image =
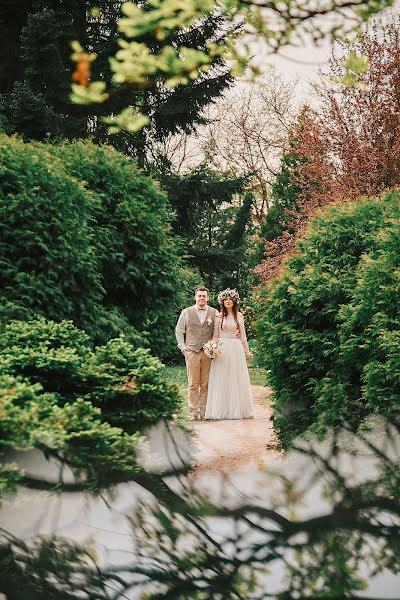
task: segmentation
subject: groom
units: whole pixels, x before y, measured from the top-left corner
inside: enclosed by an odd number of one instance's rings
[[[211,359],[204,354],[203,345],[211,339],[213,335],[215,317],[219,311],[207,305],[209,294],[207,287],[201,286],[196,289],[195,296],[195,305],[182,310],[175,329],[177,343],[185,358],[189,382],[188,397],[190,416],[191,420],[204,419],[207,397],[209,372],[211,363]]]

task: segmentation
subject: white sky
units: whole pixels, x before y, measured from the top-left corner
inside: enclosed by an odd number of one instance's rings
[[[297,79],[296,96],[300,104],[309,100],[311,91],[309,83],[318,79],[318,74],[320,69],[327,70],[328,61],[331,54],[332,48],[331,44],[325,43],[323,47],[305,46],[298,48],[288,47],[281,51],[281,55],[266,56],[263,62],[273,65],[282,75],[284,79],[294,80]]]
[[[285,79],[292,80],[297,77],[298,81],[296,92],[300,105],[310,98],[310,81],[318,79],[319,70],[328,72],[328,62],[332,52],[332,43],[326,40],[318,48],[310,42],[300,47],[287,46],[281,50],[279,55],[268,55],[260,49],[255,52],[254,62],[263,69],[266,64],[273,64]],[[400,0],[395,0],[393,7],[377,15],[376,19],[379,21],[391,21],[393,14],[398,14],[400,11]]]
[[[275,67],[284,80],[291,81],[297,80],[294,97],[296,103],[295,110],[298,110],[306,102],[313,105],[316,101],[313,97],[311,83],[317,81],[321,73],[329,73],[329,59],[332,53],[332,43],[327,40],[317,47],[310,40],[309,44],[305,43],[300,47],[288,46],[282,49],[278,55],[272,55],[267,52],[262,42],[254,42],[253,63],[267,73],[268,65]],[[184,161],[186,169],[192,168],[202,160],[201,142],[198,136],[192,136],[187,142],[185,150],[186,159]],[[396,0],[392,9],[380,14],[377,19],[391,19],[391,13],[398,13],[400,9],[400,0]],[[246,84],[245,80],[241,79],[234,85],[233,90],[237,89]],[[177,152],[173,162],[180,162],[181,153]],[[199,128],[198,133],[201,137],[207,131]]]

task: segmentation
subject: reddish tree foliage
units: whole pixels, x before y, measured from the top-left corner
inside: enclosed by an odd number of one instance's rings
[[[398,20],[383,29],[376,27],[368,32],[352,50],[367,57],[370,63],[370,68],[360,79],[363,88],[342,87],[338,90],[327,89],[322,92],[323,106],[319,119],[323,125],[328,137],[332,160],[337,167],[335,180],[336,196],[351,199],[364,195],[377,194],[388,188],[398,185],[400,178],[400,21]],[[340,78],[343,74],[342,62],[334,59],[331,64],[331,75]]]
[[[370,63],[370,69],[360,77],[360,87],[333,86],[329,82],[319,88],[320,108],[316,111],[304,108],[292,133],[293,152],[305,160],[291,176],[300,188],[296,210],[291,213],[287,228],[281,237],[266,245],[266,257],[256,271],[263,281],[269,281],[278,274],[285,258],[292,250],[295,241],[302,233],[307,222],[317,208],[333,201],[350,201],[362,196],[376,195],[387,189],[400,185],[400,21],[397,17],[390,25],[375,25],[347,51],[366,56]],[[344,75],[343,59],[332,57],[330,76],[341,80]]]
[[[332,200],[332,183],[334,179],[334,171],[329,156],[329,148],[324,130],[309,107],[305,106],[300,113],[296,123],[290,132],[291,142],[291,153],[297,156],[296,167],[291,170],[290,177],[293,183],[299,191],[296,197],[296,206],[290,210],[286,209],[287,220],[286,227],[281,236],[271,241],[266,242],[265,260],[255,269],[255,273],[264,281],[269,281],[279,274],[284,260],[292,251],[296,241],[306,227],[308,220],[317,209]]]

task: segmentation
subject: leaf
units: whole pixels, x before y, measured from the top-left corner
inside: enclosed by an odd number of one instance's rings
[[[350,52],[350,53],[347,59],[344,63],[344,68],[347,70],[357,74],[361,74],[366,72],[370,68],[370,64],[366,56],[361,55],[361,57],[354,52]]]

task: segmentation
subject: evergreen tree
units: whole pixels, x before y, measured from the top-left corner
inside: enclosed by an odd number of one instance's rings
[[[271,189],[271,194],[272,204],[262,225],[261,233],[264,240],[271,241],[281,235],[288,222],[288,218],[287,211],[296,209],[297,203],[297,199],[301,191],[300,185],[296,176],[298,167],[300,163],[304,163],[306,159],[299,157],[293,150],[289,150],[282,157],[280,170],[277,175]],[[295,142],[291,142],[292,149]]]
[[[246,177],[237,177],[213,171],[205,162],[189,173],[182,175],[175,173],[165,161],[158,174],[162,184],[168,193],[170,202],[175,213],[174,231],[184,239],[187,257],[191,265],[199,270],[204,281],[213,289],[228,285],[239,285],[239,266],[243,260],[243,250],[251,217],[253,198],[249,194],[241,206],[233,200],[243,192],[246,181]]]
[[[176,351],[176,342],[170,325],[187,299],[188,288],[192,288],[192,273],[181,264],[179,239],[171,232],[171,213],[166,197],[155,182],[138,168],[135,162],[110,148],[98,146],[88,141],[64,142],[60,144],[25,143],[16,137],[0,135],[0,249],[0,321],[33,319],[40,315],[55,321],[68,319],[87,332],[93,340],[101,343],[123,332],[135,346],[146,344],[146,339],[157,354],[166,357]]]
[[[10,132],[20,132],[27,138],[42,139],[50,135],[63,135],[71,138],[86,135],[87,108],[71,104],[69,97],[72,64],[70,60],[70,41],[79,37],[85,32],[86,10],[85,3],[73,2],[41,1],[27,0],[22,3],[9,2],[3,6],[0,22],[0,35],[7,38],[7,56],[8,66],[1,71],[0,90],[2,111],[5,118],[5,131]],[[9,37],[8,30],[9,23],[13,23],[13,35]]]
[[[162,140],[166,135],[180,131],[191,131],[196,124],[204,123],[203,108],[217,97],[232,81],[229,67],[217,58],[209,73],[189,85],[170,89],[163,84],[138,92],[127,89],[114,94],[105,104],[87,106],[73,105],[69,99],[72,68],[70,42],[75,39],[99,57],[93,64],[93,79],[101,79],[112,85],[109,59],[118,49],[117,40],[120,35],[117,30],[117,22],[120,15],[121,0],[28,0],[17,3],[7,0],[0,14],[0,33],[6,41],[1,64],[13,67],[0,70],[0,111],[4,128],[8,133],[21,132],[26,138],[43,139],[50,136],[64,136],[68,138],[85,137],[89,134],[98,142],[106,141],[125,153],[145,162],[146,149],[152,139]],[[101,116],[118,113],[126,105],[139,106],[150,118],[150,124],[146,130],[136,134],[126,133],[110,136],[101,120]],[[225,38],[228,30],[220,16],[212,16],[199,23],[195,28],[175,34],[172,43],[183,43],[190,48],[203,49],[208,41],[219,42]],[[96,7],[101,11],[99,16],[92,12]],[[154,46],[154,53],[160,49]]]

